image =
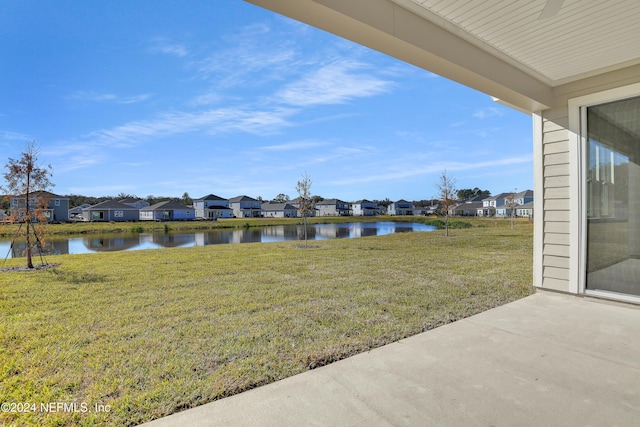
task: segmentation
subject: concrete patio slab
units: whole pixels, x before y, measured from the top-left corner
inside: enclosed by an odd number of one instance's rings
[[[640,426],[640,307],[542,291],[529,297],[330,365],[294,376],[284,380],[145,424],[150,427],[180,426],[370,426],[422,425],[428,426]]]

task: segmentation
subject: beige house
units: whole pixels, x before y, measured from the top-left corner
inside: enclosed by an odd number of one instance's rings
[[[256,4],[351,40],[489,94],[500,102],[532,116],[536,221],[534,243],[534,284],[539,288],[640,302],[640,24],[640,2],[633,0],[598,1],[558,0],[503,1],[495,0],[444,1],[434,0],[247,0]]]

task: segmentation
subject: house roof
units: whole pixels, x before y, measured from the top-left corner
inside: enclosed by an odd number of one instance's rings
[[[525,190],[521,192],[520,192],[515,195],[515,198],[532,198],[534,197],[534,193],[533,190]]]
[[[489,201],[493,200],[497,200],[504,199],[508,197],[513,193],[500,193],[497,195],[489,197],[483,200]]]
[[[529,202],[522,205],[518,205],[514,207],[517,209],[534,209],[534,202]]]
[[[194,201],[209,201],[213,200],[228,201],[228,199],[225,199],[218,196],[216,195],[210,194],[208,195],[198,199],[194,199]]]
[[[229,202],[238,202],[245,201],[258,202],[258,200],[245,195],[240,195],[242,196],[239,196],[229,199]]]
[[[262,210],[267,211],[293,210],[297,210],[298,209],[289,203],[273,203],[267,202],[262,204]]]
[[[491,95],[508,105],[527,112],[534,112],[566,104],[567,95],[598,86],[603,90],[620,85],[620,81],[637,82],[640,75],[640,3],[634,0],[601,1],[553,0],[506,1],[500,0],[352,0],[347,1],[325,0],[246,0],[253,3],[351,40]]]
[[[363,200],[359,200],[353,203],[358,204],[366,204],[364,203],[371,204],[375,204],[375,203],[370,201],[366,199],[361,199]]]
[[[193,208],[184,205],[176,201],[172,200],[163,201],[147,207],[140,209],[140,211],[145,211],[166,210],[193,210]]]
[[[35,191],[28,194],[34,195],[43,196],[47,197],[51,199],[62,199],[66,200],[69,199],[68,197],[59,195],[48,191]],[[23,194],[18,197],[22,198],[25,197],[25,194]],[[14,196],[10,196],[8,197],[12,197]]]
[[[486,199],[491,196],[485,195],[478,195],[464,201],[466,203],[470,203],[482,201]]]
[[[107,200],[102,202],[95,205],[90,206],[82,210],[115,210],[113,209],[122,210],[133,210],[137,211],[138,209],[129,205],[127,205],[115,200]]]
[[[129,203],[133,203],[144,202],[144,200],[136,198],[129,197],[129,198],[118,200],[122,203],[128,204]]]
[[[482,209],[483,207],[483,203],[481,202],[472,202],[468,203],[466,202],[462,202],[464,203],[457,204],[455,207],[456,210],[473,210]]]
[[[332,199],[327,199],[317,202],[316,205],[335,205],[339,203],[344,204],[346,204],[347,203],[339,199],[334,199],[336,198]]]

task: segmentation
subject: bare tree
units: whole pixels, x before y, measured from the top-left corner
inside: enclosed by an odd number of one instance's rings
[[[514,192],[511,192],[509,196],[508,195],[505,201],[507,207],[510,211],[511,225],[511,230],[515,229],[514,228],[514,216],[516,205],[515,197],[517,189],[517,187]]]
[[[36,243],[40,244],[45,230],[43,226],[51,218],[47,218],[49,199],[48,189],[53,186],[49,179],[52,175],[50,165],[42,166],[37,163],[39,151],[36,141],[27,144],[19,159],[9,158],[5,166],[8,171],[3,175],[7,186],[0,187],[6,195],[16,201],[15,206],[11,206],[9,220],[13,222],[24,222],[25,226],[24,235],[26,239],[26,256],[28,268],[34,268],[32,258],[31,233],[35,237]]]
[[[446,236],[449,236],[449,210],[451,206],[455,203],[455,179],[451,177],[447,176],[446,169],[445,169],[439,179],[437,186],[439,194],[440,202],[445,215],[445,222]]]
[[[301,180],[297,182],[296,189],[299,196],[299,211],[303,219],[305,247],[308,247],[307,222],[307,218],[312,215],[315,205],[315,201],[310,192],[312,182],[306,171]]]

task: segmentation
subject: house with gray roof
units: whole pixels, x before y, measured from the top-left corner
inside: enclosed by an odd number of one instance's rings
[[[466,202],[460,203],[454,206],[453,211],[453,215],[458,216],[477,216],[478,210],[483,208],[482,201],[477,201],[475,202]]]
[[[200,219],[215,220],[218,218],[233,218],[233,211],[229,205],[229,200],[212,194],[210,194],[201,198],[193,200],[195,213],[195,217]]]
[[[157,203],[153,205],[140,209],[139,214],[139,219],[142,220],[168,221],[195,220],[195,212],[194,208],[185,206],[177,201],[170,200]]]
[[[350,204],[341,200],[333,198],[335,199],[327,199],[320,201],[316,203],[316,211],[318,216],[347,216],[351,215]]]
[[[290,203],[275,203],[267,202],[263,203],[261,208],[264,217],[270,217],[283,218],[288,217],[292,218],[297,217],[297,208]]]
[[[388,215],[413,215],[414,206],[413,203],[407,201],[403,199],[397,201],[390,204],[388,208]]]
[[[518,205],[523,205],[534,201],[534,192],[531,190],[526,190],[515,194],[514,199],[514,203]]]
[[[482,212],[478,211],[479,216],[483,216],[487,217],[496,215],[496,210],[497,208],[506,204],[506,199],[511,196],[512,193],[500,193],[500,194],[493,196],[488,197],[482,200]]]
[[[137,221],[139,218],[139,211],[138,209],[115,200],[109,200],[90,206],[82,210],[82,217],[84,221]]]
[[[261,209],[262,203],[258,200],[245,195],[242,195],[229,199],[229,206],[233,211],[234,216],[238,218],[253,218],[262,216],[262,211]]]
[[[377,215],[378,210],[377,209],[377,204],[366,199],[362,199],[357,201],[352,204],[352,212],[353,216],[373,216]]]
[[[30,208],[39,207],[43,208],[43,214],[50,221],[69,221],[68,213],[69,207],[69,198],[46,191],[36,191],[29,194],[29,204]],[[19,218],[24,217],[26,210],[26,195],[14,196],[9,198],[9,215],[15,215]]]

